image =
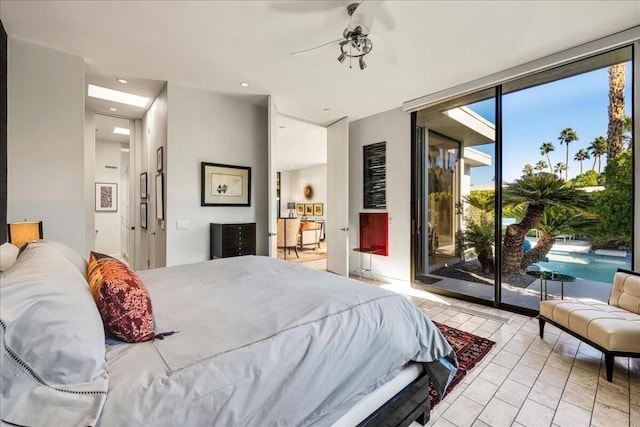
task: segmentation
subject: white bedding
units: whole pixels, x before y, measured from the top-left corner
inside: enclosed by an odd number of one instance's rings
[[[109,392],[98,424],[103,427],[124,425],[197,426],[330,425],[365,395],[395,376],[408,361],[431,362],[424,365],[436,382],[444,386],[455,369],[455,355],[446,340],[420,310],[400,295],[338,276],[266,257],[249,256],[223,259],[195,264],[139,272],[151,295],[157,332],[181,331],[162,340],[137,344],[113,343],[107,346]]]

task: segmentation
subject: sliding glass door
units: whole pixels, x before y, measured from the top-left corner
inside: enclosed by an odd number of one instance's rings
[[[417,152],[422,154],[419,163],[420,184],[421,192],[419,206],[420,211],[418,252],[421,258],[416,264],[416,279],[418,283],[430,285],[444,291],[450,291],[489,301],[494,301],[495,263],[494,259],[495,237],[494,199],[495,187],[495,165],[493,161],[495,146],[495,91],[492,89],[419,111],[416,118],[416,142],[419,146]]]
[[[627,47],[505,83],[495,87],[430,106],[415,113],[414,163],[414,271],[416,287],[533,312],[538,310],[541,298],[607,301],[616,268],[631,269],[634,208],[633,198],[634,174],[633,163],[632,100],[633,74],[632,47]]]

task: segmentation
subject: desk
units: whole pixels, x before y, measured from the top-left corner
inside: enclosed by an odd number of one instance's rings
[[[362,279],[363,272],[369,272],[372,280],[377,281],[374,276],[372,270],[372,255],[376,253],[376,249],[366,248],[354,248],[353,251],[359,253],[360,267],[360,273],[359,278]],[[365,269],[363,262],[363,255],[368,253],[369,257],[369,267]]]
[[[544,296],[544,300],[548,299],[547,286],[547,280],[558,281],[561,283],[561,299],[564,299],[564,282],[572,282],[577,279],[573,276],[561,273],[549,271],[533,271],[526,271],[526,275],[527,274],[540,279],[540,299],[542,302]],[[544,288],[544,295],[543,293]]]

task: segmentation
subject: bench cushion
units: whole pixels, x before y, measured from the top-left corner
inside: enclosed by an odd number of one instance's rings
[[[540,315],[584,337],[590,341],[610,351],[640,353],[640,314],[634,313],[618,307],[601,303],[575,302],[560,300],[549,300],[540,302]]]
[[[609,304],[613,306],[619,307],[637,314],[640,314],[640,274],[638,273],[619,269],[615,275],[610,296]]]

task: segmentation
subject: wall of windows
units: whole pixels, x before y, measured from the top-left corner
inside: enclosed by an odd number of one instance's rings
[[[415,225],[414,272],[416,286],[525,310],[537,311],[541,297],[607,301],[616,268],[631,269],[633,253],[634,196],[633,191],[633,47],[629,46],[507,82],[491,88],[436,104],[415,112],[414,171]]]

